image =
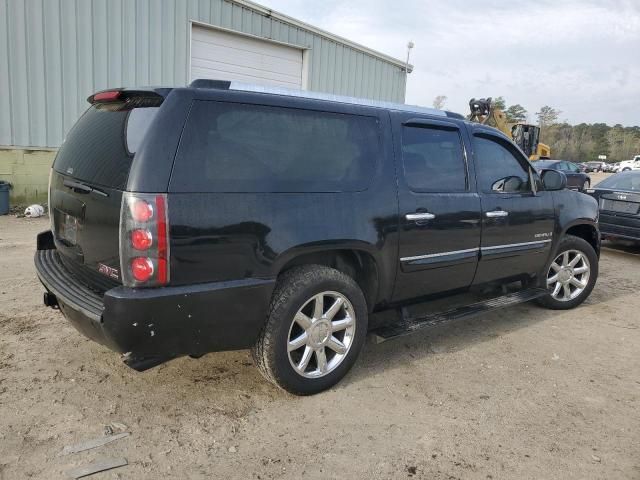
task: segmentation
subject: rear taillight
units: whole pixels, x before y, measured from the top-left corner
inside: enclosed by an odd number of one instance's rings
[[[113,90],[111,91],[105,91],[99,92],[95,94],[89,98],[93,98],[91,103],[98,102],[106,102],[117,101],[121,95],[122,92],[118,90]]]
[[[120,261],[123,284],[132,287],[149,287],[165,285],[169,282],[169,237],[167,198],[166,194],[148,194],[125,192],[122,198],[120,225]]]

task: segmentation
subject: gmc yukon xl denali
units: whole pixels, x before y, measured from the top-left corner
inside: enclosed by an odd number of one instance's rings
[[[198,357],[214,351],[252,348],[254,360],[267,379],[294,394],[313,394],[335,385],[353,365],[369,331],[383,341],[434,324],[533,299],[553,310],[577,307],[590,294],[598,274],[599,239],[597,202],[591,197],[566,189],[566,179],[560,171],[534,169],[518,148],[498,130],[468,122],[456,113],[305,92],[246,86],[230,82],[197,80],[186,88],[107,90],[89,96],[90,107],[69,133],[54,162],[49,183],[51,230],[38,235],[35,263],[45,290],[44,303],[61,311],[79,332],[121,354],[128,366],[141,371],[180,356]],[[435,311],[420,310],[440,303],[446,306]]]

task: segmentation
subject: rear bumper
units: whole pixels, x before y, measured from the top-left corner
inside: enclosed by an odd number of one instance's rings
[[[81,283],[63,266],[56,249],[39,250],[35,253],[35,263],[38,276],[48,292],[45,303],[57,306],[78,331],[89,338],[125,356],[126,363],[133,368],[143,370],[173,358],[186,355],[200,355],[214,351],[244,349],[253,345],[265,321],[267,309],[275,282],[271,280],[250,279],[183,286],[147,289],[134,289],[120,286],[107,291],[101,296]],[[50,245],[39,239],[38,245]]]

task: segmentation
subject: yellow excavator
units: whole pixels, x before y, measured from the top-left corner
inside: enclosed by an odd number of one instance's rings
[[[499,130],[512,139],[529,158],[531,161],[541,159],[550,158],[551,152],[549,146],[540,142],[540,129],[538,126],[524,123],[508,123],[505,113],[494,105],[492,98],[480,99],[472,98],[469,103],[471,113],[468,118],[470,121],[490,126]]]

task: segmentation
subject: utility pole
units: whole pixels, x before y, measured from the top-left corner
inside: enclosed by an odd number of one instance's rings
[[[409,69],[409,60],[411,51],[414,47],[415,46],[413,41],[409,41],[407,44],[407,54],[405,66],[405,100],[403,101],[406,101],[406,93],[408,81]]]

